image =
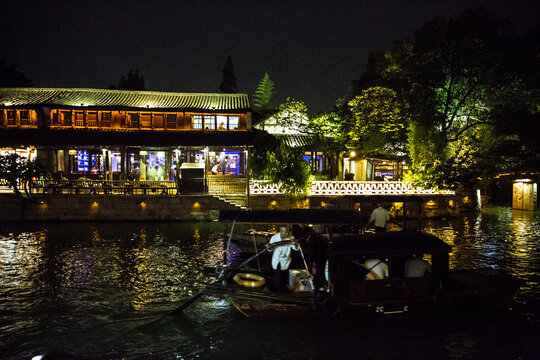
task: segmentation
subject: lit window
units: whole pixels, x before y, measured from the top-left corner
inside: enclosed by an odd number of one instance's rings
[[[205,115],[204,118],[204,129],[209,130],[215,130],[215,116],[213,115]]]
[[[87,112],[87,126],[92,127],[97,127],[97,115],[98,117],[97,111],[92,111]]]
[[[128,114],[129,122],[129,127],[132,128],[138,128],[139,126],[139,117],[138,113],[130,113]]]
[[[62,116],[63,126],[71,126],[72,124],[72,115],[71,111],[62,111]]]
[[[239,116],[229,116],[229,130],[237,130],[239,125]]]
[[[142,113],[140,117],[140,120],[141,128],[150,128],[151,126],[151,114],[149,113]]]
[[[15,125],[15,111],[13,110],[7,110],[7,125]]]
[[[177,120],[176,114],[167,114],[167,128],[170,129],[176,129],[176,118]]]
[[[20,118],[20,125],[28,125],[30,124],[29,117],[29,111],[27,110],[22,110],[19,112]]]
[[[192,115],[192,129],[202,129],[202,115]]]
[[[84,126],[84,113],[81,111],[77,111],[73,114],[75,114],[75,126],[80,127]]]
[[[227,120],[227,116],[225,115],[217,115],[217,120],[218,130],[227,130],[227,125],[228,121]]]
[[[156,113],[153,118],[154,122],[154,128],[164,128],[164,114],[160,113]]]
[[[104,127],[110,127],[111,125],[111,121],[112,117],[111,112],[102,112],[101,117],[101,126]]]

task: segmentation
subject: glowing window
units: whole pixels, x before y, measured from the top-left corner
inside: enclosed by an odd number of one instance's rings
[[[227,130],[228,123],[228,119],[226,115],[217,115],[217,122],[216,120],[218,130]]]
[[[74,119],[75,121],[75,125],[76,127],[80,127],[84,126],[84,113],[81,111],[77,111],[73,114],[75,115]]]
[[[215,130],[215,116],[213,115],[205,115],[204,118],[204,129],[209,130]]]
[[[22,110],[19,112],[20,120],[20,125],[30,125],[29,112],[28,110]]]
[[[176,129],[176,121],[177,119],[176,114],[167,114],[167,128],[170,129]]]
[[[15,125],[15,111],[13,110],[7,110],[7,125]]]
[[[111,125],[112,116],[111,112],[102,112],[101,115],[101,126],[104,127],[110,127]]]
[[[154,128],[164,128],[164,114],[162,113],[155,113],[153,117],[154,124]]]
[[[71,126],[72,120],[72,116],[71,111],[62,111],[62,117],[63,125],[66,126]]]
[[[192,115],[192,129],[202,129],[202,115]]]
[[[138,113],[129,113],[128,115],[129,123],[129,127],[132,128],[138,128],[139,126],[139,117]]]
[[[239,116],[229,116],[229,130],[237,130],[239,126]]]
[[[151,126],[151,114],[149,113],[142,113],[140,116],[140,122],[141,128],[150,128]]]
[[[97,123],[98,116],[97,111],[91,111],[87,112],[87,126],[92,127],[97,127],[98,125],[98,121]]]

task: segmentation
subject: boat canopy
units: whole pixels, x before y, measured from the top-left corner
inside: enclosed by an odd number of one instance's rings
[[[220,211],[219,220],[224,221],[240,223],[291,224],[349,224],[358,223],[366,218],[358,211],[350,210],[303,209],[293,209],[291,210],[247,210],[243,211],[227,210]]]
[[[452,247],[433,235],[415,231],[399,231],[401,232],[369,233],[354,235],[349,234],[343,235],[336,234],[332,238],[334,245],[334,255],[345,254],[382,254],[393,255],[419,253],[449,253]]]

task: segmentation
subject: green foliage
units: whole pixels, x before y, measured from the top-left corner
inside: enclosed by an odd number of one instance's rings
[[[520,53],[518,64],[534,64],[540,52],[536,41],[540,30],[534,30],[517,42],[507,22],[492,15],[482,8],[470,10],[453,19],[437,18],[424,24],[416,33],[413,40],[407,39],[394,43],[390,49],[370,56],[366,73],[355,83],[355,94],[360,96],[371,87],[382,86],[394,90],[396,95],[393,99],[407,117],[406,128],[390,130],[394,124],[390,121],[388,125],[391,133],[401,135],[385,140],[385,128],[381,126],[379,136],[374,130],[370,136],[358,137],[363,147],[376,148],[378,144],[398,144],[405,129],[412,172],[407,177],[426,186],[471,186],[480,178],[492,176],[524,154],[518,155],[511,159],[499,151],[503,148],[508,148],[508,139],[520,139],[519,129],[502,129],[509,108],[522,101],[528,105],[521,107],[521,112],[533,111],[531,105],[538,104],[538,88],[530,85],[536,82],[525,78],[534,74],[515,64],[514,53]],[[365,120],[371,112],[364,102],[354,116]],[[394,113],[389,109],[376,119],[392,119]],[[360,134],[369,128],[370,122],[354,128]],[[499,161],[494,160],[496,153],[501,154]]]
[[[274,82],[270,78],[269,74],[265,73],[264,77],[259,83],[253,97],[254,101],[255,108],[263,115],[263,118],[272,113],[275,107],[274,100]]]
[[[391,89],[377,86],[362,90],[361,93],[348,103],[353,115],[353,119],[351,133],[351,139],[358,142],[364,155],[378,154],[391,155],[398,153],[406,153],[406,146],[408,119],[406,113],[406,105],[398,99],[396,92]]]
[[[281,142],[278,138],[263,131],[255,131],[255,145],[253,150],[250,154],[250,163],[253,179],[268,180],[274,183],[281,184],[283,190],[288,194],[296,194],[307,191],[309,184],[309,166],[303,158],[303,151],[299,148],[293,148]]]
[[[224,66],[223,71],[223,77],[222,82],[220,85],[220,91],[223,93],[238,93],[238,87],[236,78],[235,73],[232,57],[229,55]]]

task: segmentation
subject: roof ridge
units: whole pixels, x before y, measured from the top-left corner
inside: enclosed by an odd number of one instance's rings
[[[18,87],[0,87],[0,91],[3,90],[16,90],[33,91],[31,92],[40,91],[68,91],[73,92],[77,91],[86,92],[98,92],[121,93],[153,94],[181,95],[186,96],[192,95],[195,96],[223,96],[227,97],[244,96],[248,96],[248,93],[215,93],[193,92],[175,92],[163,91],[141,90],[126,90],[110,89],[88,88],[58,88]]]

